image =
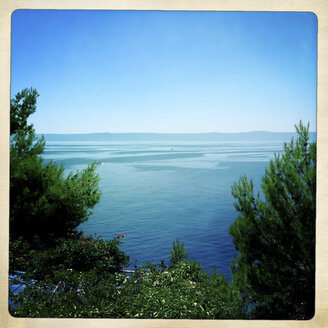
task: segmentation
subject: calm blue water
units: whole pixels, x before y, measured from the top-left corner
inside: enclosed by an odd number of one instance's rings
[[[97,170],[101,177],[100,186],[103,195],[95,208],[95,214],[79,227],[87,235],[96,233],[105,239],[111,239],[121,233],[127,234],[122,244],[122,250],[130,255],[131,267],[147,262],[157,263],[162,259],[168,262],[173,241],[177,238],[185,244],[189,257],[201,262],[203,270],[212,270],[214,265],[219,272],[223,273],[230,279],[230,263],[236,252],[228,229],[238,215],[233,206],[234,201],[231,195],[231,186],[243,173],[254,180],[256,190],[260,187],[261,179],[265,168],[274,154],[282,151],[282,142],[219,142],[187,143],[143,142],[137,143],[125,142],[96,142],[48,141],[44,157],[63,164],[67,171],[85,168],[88,163],[95,161],[102,163]]]

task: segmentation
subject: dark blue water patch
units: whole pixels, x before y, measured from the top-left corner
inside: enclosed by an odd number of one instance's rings
[[[73,150],[45,150],[44,153],[45,156],[50,155],[62,155],[73,154],[71,153],[77,154],[82,153],[80,154],[95,153],[99,153],[99,150],[90,150],[80,149],[77,149]]]
[[[151,161],[171,160],[175,159],[188,158],[197,157],[201,157],[204,155],[201,153],[175,153],[171,154],[160,154],[145,156],[135,156],[119,157],[115,157],[100,159],[101,162],[106,163],[125,163]]]
[[[276,150],[270,149],[266,150],[262,150],[255,148],[250,148],[252,149],[244,150],[235,150],[223,151],[225,152],[217,151],[210,154],[219,154],[223,153],[228,155],[229,156],[238,156],[246,154],[252,155],[255,154],[268,154],[272,155],[274,153],[280,152],[280,150]]]
[[[222,163],[216,164],[212,164],[211,163],[210,168],[206,166],[202,165],[202,163],[197,163],[193,166],[184,166],[186,162],[182,162],[178,164],[176,163],[171,163],[155,165],[151,164],[133,164],[133,166],[136,170],[141,171],[164,171],[168,170],[175,171],[179,170],[184,171],[184,170],[188,171],[193,170],[204,170],[206,171],[210,169],[217,169],[224,170],[229,169],[229,167],[225,165],[223,167]]]
[[[259,154],[255,153],[249,154],[251,153],[244,153],[246,154],[234,155],[227,155],[228,160],[229,159],[233,159],[235,158],[239,160],[241,159],[243,160],[248,159],[254,161],[254,159],[270,159],[274,157],[267,154]]]
[[[165,150],[159,149],[157,150],[143,150],[125,151],[115,151],[112,153],[116,154],[123,155],[142,154],[157,154],[176,153],[180,151],[178,150]],[[189,150],[188,153],[191,153]],[[193,151],[196,152],[198,151]]]
[[[104,158],[98,157],[73,157],[61,159],[55,161],[66,166],[70,166],[78,164],[80,165],[87,164],[94,162],[99,162],[103,164],[106,163],[125,163],[142,162],[146,162],[166,160],[170,160],[186,158],[201,157],[204,155],[201,153],[175,153],[171,154],[163,154],[144,156],[137,156],[115,157],[108,157]]]
[[[105,145],[93,144],[95,145],[89,144],[71,144],[61,143],[51,144],[47,143],[45,147],[46,151],[48,149],[67,149],[67,150],[71,149],[72,151],[84,149],[82,150],[96,150],[102,148],[108,147],[112,147],[114,148],[118,146],[114,145]]]
[[[134,168],[139,171],[163,171],[170,170],[175,171],[177,168],[177,166],[169,165],[137,165],[133,165]]]

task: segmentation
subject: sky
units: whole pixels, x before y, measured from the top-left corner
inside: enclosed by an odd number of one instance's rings
[[[196,12],[43,10],[17,10],[12,15],[11,78],[11,97],[24,88],[35,87],[39,94],[36,112],[29,118],[37,133],[149,132],[166,133],[193,133],[263,131],[291,132],[299,121],[310,122],[310,131],[316,131],[317,18],[313,13],[243,12]]]

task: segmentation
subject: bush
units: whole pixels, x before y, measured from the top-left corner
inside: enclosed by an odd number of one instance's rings
[[[125,276],[122,271],[127,264],[129,259],[118,247],[121,242],[116,239],[105,241],[99,238],[95,238],[72,234],[59,241],[58,246],[49,248],[45,251],[31,249],[29,244],[22,239],[15,240],[10,246],[10,262],[11,272],[24,271],[20,277],[10,282],[11,285],[24,283],[27,287],[17,295],[10,291],[10,297],[14,304],[10,309],[11,314],[15,316],[40,317],[73,317],[78,313],[80,317],[94,316],[96,312],[93,308],[99,304],[105,304],[116,293],[116,289],[121,283]],[[80,308],[80,313],[75,309]]]
[[[53,247],[45,250],[35,250],[30,248],[29,244],[20,239],[11,243],[10,252],[10,263],[11,273],[18,270],[26,272],[27,278],[41,280],[46,278],[51,278],[55,275],[57,271],[63,270],[73,270],[77,272],[85,272],[93,270],[99,273],[113,273],[122,271],[123,267],[127,265],[129,261],[129,257],[119,250],[120,241],[116,239],[105,241],[99,238],[95,238],[77,235],[73,233],[65,238],[58,240],[58,246]]]
[[[75,264],[69,264],[72,268],[67,269],[61,267],[46,275],[44,270],[39,270],[40,279],[36,284],[31,284],[22,292],[13,298],[17,307],[11,309],[12,315],[22,317],[65,317],[72,318],[76,317],[107,318],[190,318],[199,319],[242,318],[242,300],[238,290],[221,275],[214,270],[210,276],[202,270],[199,264],[187,259],[184,261],[180,261],[173,266],[166,267],[161,264],[157,265],[145,264],[128,278],[125,274],[119,272],[115,273],[109,269],[95,266],[87,271],[79,271],[73,268]],[[46,261],[48,254],[40,259],[36,257],[39,265]]]
[[[91,270],[84,272],[79,272],[72,269],[63,269],[58,271],[54,272],[53,276],[39,281],[34,284],[31,283],[27,285],[24,291],[15,296],[10,291],[10,295],[14,301],[14,306],[10,306],[10,314],[16,317],[53,318],[73,318],[77,317],[90,318],[104,317],[105,310],[112,303],[117,292],[117,286],[121,283],[124,278],[124,274],[118,273],[112,274],[103,272],[100,276],[98,270]]]
[[[112,313],[107,313],[111,316],[125,318],[154,318],[177,319],[214,319],[243,318],[241,298],[238,291],[233,288],[224,277],[215,272],[209,277],[206,272],[202,271],[200,266],[193,266],[192,262],[185,262],[181,261],[173,267],[158,269],[151,267],[142,268],[138,270],[128,279],[124,283],[122,289],[119,290],[112,309]]]

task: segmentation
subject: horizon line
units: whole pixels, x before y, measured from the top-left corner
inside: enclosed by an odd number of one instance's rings
[[[274,131],[258,130],[254,130],[252,131],[228,132],[106,132],[80,132],[66,133],[50,132],[42,133],[36,132],[37,135],[75,135],[102,134],[164,134],[168,135],[179,134],[187,135],[196,134],[234,134],[255,133],[298,133],[294,130],[295,131]],[[315,133],[318,131],[309,131],[309,133]]]

